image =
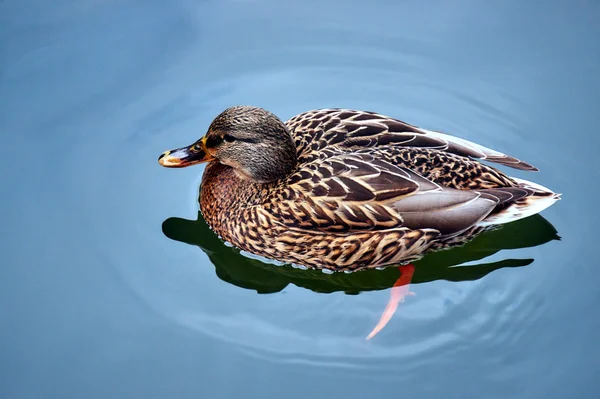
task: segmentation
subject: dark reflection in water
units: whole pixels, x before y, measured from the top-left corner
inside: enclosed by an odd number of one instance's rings
[[[300,270],[289,265],[275,265],[242,255],[238,249],[224,243],[212,232],[199,211],[197,221],[171,217],[163,222],[163,233],[169,238],[200,247],[208,256],[219,278],[238,287],[254,290],[258,293],[273,293],[282,291],[289,283],[320,293],[330,293],[340,291],[351,295],[366,291],[373,291],[391,288],[389,301],[378,323],[366,338],[371,339],[381,332],[396,312],[398,303],[404,301],[405,297],[413,294],[408,285],[443,280],[458,282],[479,280],[497,269],[521,267],[531,264],[534,260],[530,258],[507,258],[492,262],[482,262],[487,258],[503,250],[533,247],[555,240],[560,239],[555,228],[539,214],[508,224],[484,228],[472,228],[454,238],[452,243],[437,248],[433,246],[421,255],[419,260],[397,268],[389,267],[382,270],[367,269],[351,273],[332,272],[326,273],[320,270]]]
[[[319,270],[301,270],[288,265],[278,266],[244,256],[239,250],[226,244],[217,237],[208,226],[199,211],[197,220],[189,220],[175,217],[165,220],[162,226],[163,233],[171,239],[200,247],[209,257],[219,278],[238,287],[254,290],[259,293],[273,293],[282,291],[289,283],[315,292],[326,293],[341,291],[350,294],[391,288],[399,277],[398,269],[389,267],[382,270],[365,270],[353,273],[325,273]],[[474,237],[463,245],[428,253],[421,259],[414,262],[415,271],[410,284],[426,283],[437,280],[460,281],[470,281],[480,279],[492,272],[501,268],[522,267],[530,264],[535,260],[530,258],[509,258],[489,263],[481,262],[486,258],[503,250],[533,247],[560,239],[555,228],[546,219],[539,215],[534,216],[486,231]],[[479,262],[466,266],[457,266],[468,262]]]

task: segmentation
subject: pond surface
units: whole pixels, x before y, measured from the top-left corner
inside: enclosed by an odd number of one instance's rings
[[[598,109],[600,102],[600,3],[591,1],[559,2],[420,2],[294,1],[4,0],[0,2],[0,131],[5,162],[1,169],[2,263],[0,274],[0,398],[246,398],[365,398],[369,397],[454,398],[600,398],[599,263],[595,250],[598,220]],[[369,342],[364,339],[380,317],[399,269],[332,275],[268,264],[240,255],[213,236],[198,213],[197,194],[203,166],[174,170],[162,169],[155,160],[162,151],[196,141],[221,110],[240,103],[265,107],[284,119],[314,108],[343,107],[376,111],[422,127],[451,133],[523,159],[541,169],[537,174],[504,169],[514,176],[530,179],[563,194],[563,199],[541,214],[482,235],[463,247],[433,254],[416,263],[411,292],[384,330]]]

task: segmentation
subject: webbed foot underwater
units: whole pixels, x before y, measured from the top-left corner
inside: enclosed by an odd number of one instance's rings
[[[526,171],[537,171],[532,165],[488,148],[450,135],[423,129],[377,113],[340,109],[325,109],[306,112],[293,117],[285,123],[264,109],[246,106],[228,108],[212,122],[204,136],[192,145],[163,153],[158,162],[165,167],[184,167],[208,161],[201,185],[200,205],[203,216],[212,229],[225,240],[247,252],[288,263],[294,263],[316,268],[351,271],[402,263],[417,258],[427,250],[442,248],[488,226],[512,222],[540,212],[559,199],[559,195],[538,184],[512,177],[479,161],[487,161]]]

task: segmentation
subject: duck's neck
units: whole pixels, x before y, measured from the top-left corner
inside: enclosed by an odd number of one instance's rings
[[[239,218],[244,209],[260,203],[262,197],[261,194],[266,188],[266,184],[257,183],[246,179],[242,179],[231,167],[223,165],[216,161],[207,164],[202,180],[200,194],[200,205],[203,217],[213,230],[227,240],[228,225],[235,222],[236,218]]]

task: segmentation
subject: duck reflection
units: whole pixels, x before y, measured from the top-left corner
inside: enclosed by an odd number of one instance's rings
[[[228,246],[211,231],[199,212],[196,221],[173,217],[163,221],[162,231],[168,238],[199,247],[207,254],[215,268],[216,275],[222,280],[242,288],[254,290],[259,294],[275,293],[284,289],[289,283],[320,293],[331,293],[341,291],[351,295],[366,291],[380,290],[392,288],[390,300],[379,322],[368,338],[372,338],[389,321],[397,306],[410,292],[407,285],[425,283],[438,280],[458,281],[470,281],[477,280],[498,269],[521,267],[531,264],[534,260],[530,258],[508,258],[498,261],[486,263],[484,259],[503,250],[515,249],[539,246],[553,240],[559,240],[556,229],[542,216],[536,215],[488,230],[471,230],[466,232],[453,243],[442,249],[438,248],[430,250],[419,259],[411,264],[377,270],[372,269],[351,273],[340,273],[326,274],[319,270],[301,270],[288,265],[278,266],[242,255],[238,249]]]

